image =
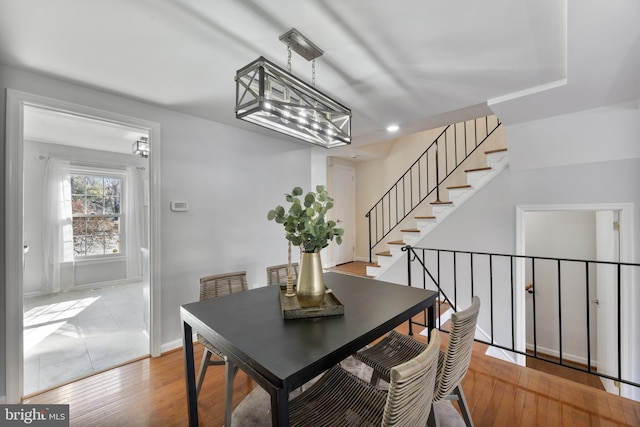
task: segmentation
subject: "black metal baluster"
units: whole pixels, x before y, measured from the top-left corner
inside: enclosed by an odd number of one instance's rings
[[[435,183],[436,187],[436,201],[440,203],[440,194],[439,190],[440,188],[439,179],[439,175],[438,144],[438,140],[436,140],[435,149],[435,157],[436,177]]]
[[[489,254],[489,273],[490,295],[490,323],[491,343],[494,344],[494,320],[493,311],[494,313],[493,306],[493,256]]]
[[[371,216],[371,211],[366,214],[366,216],[368,219],[369,242],[369,263],[372,263],[372,235]]]
[[[586,316],[587,338],[587,368],[588,372],[592,372],[591,361],[591,348],[590,325],[590,291],[589,287],[590,283],[589,276],[589,262],[585,262],[585,267],[586,289]]]
[[[457,308],[457,256],[457,252],[453,252],[453,265],[454,291],[454,299],[453,303]]]
[[[536,290],[535,281],[535,258],[531,258],[532,280],[533,289],[532,298],[533,334],[534,357],[538,358],[537,357],[537,330],[536,323],[537,325],[536,312],[536,295],[535,288]]]
[[[514,287],[515,289],[514,282],[514,267],[513,269],[514,258],[513,256],[509,257],[510,263],[510,280],[511,302],[511,347],[515,349],[515,308]]]
[[[559,337],[559,357],[560,365],[564,364],[563,363],[562,338],[562,301],[561,270],[561,261],[559,260],[557,261],[558,297],[558,319],[559,327],[558,325]]]
[[[621,329],[622,325],[621,320],[621,265],[619,262],[617,265],[617,293],[618,291],[617,300],[617,330],[617,343],[618,353],[617,357],[618,367],[618,374],[617,376],[619,382],[622,378],[621,341],[622,341],[621,334]]]

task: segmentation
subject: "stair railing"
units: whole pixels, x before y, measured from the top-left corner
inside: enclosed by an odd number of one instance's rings
[[[475,341],[491,346],[513,356],[517,354],[591,374],[618,384],[622,383],[634,387],[640,387],[640,383],[626,366],[633,362],[628,349],[634,342],[625,343],[623,337],[631,338],[635,332],[636,325],[623,318],[623,314],[629,312],[627,305],[629,297],[640,291],[640,263],[630,263],[545,257],[411,247],[407,245],[401,249],[407,252],[407,286],[437,290],[439,302],[448,302],[454,312],[466,308],[474,296],[480,296],[482,303],[478,327],[482,330],[476,336]],[[609,359],[597,354],[597,338],[592,333],[605,318],[612,327],[605,332],[607,336],[614,337],[608,348],[614,347]],[[516,342],[518,324],[516,319],[522,319],[524,315],[517,313],[517,299],[524,299],[524,306],[520,308],[526,311],[526,348],[521,348]],[[415,316],[408,326],[411,334],[413,325],[427,327],[427,317],[425,312],[421,320]],[[594,287],[607,289],[606,295],[596,296]],[[438,321],[434,326],[447,333],[446,326]],[[598,286],[598,280],[606,280],[603,286]],[[552,308],[541,314],[542,307]],[[435,312],[438,320],[443,313]]]
[[[369,248],[369,262],[372,262],[373,248],[378,244],[423,202],[428,197],[435,192],[436,202],[440,202],[440,188],[443,182],[499,127],[501,123],[496,116],[488,116],[447,126],[418,158],[384,194],[365,215],[368,220]]]

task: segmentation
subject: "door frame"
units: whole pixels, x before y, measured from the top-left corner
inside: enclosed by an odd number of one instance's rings
[[[29,105],[61,112],[143,129],[149,133],[149,141],[153,149],[149,156],[150,251],[150,351],[153,358],[160,355],[161,336],[160,332],[161,318],[160,229],[160,192],[161,140],[159,123],[46,97],[12,89],[7,89],[6,98],[6,192],[5,247],[6,273],[5,280],[6,343],[13,343],[6,346],[6,403],[19,403],[23,393],[23,261],[24,257],[23,248],[23,170],[24,106]]]
[[[633,203],[595,203],[593,204],[580,204],[526,205],[516,206],[516,255],[525,255],[525,213],[530,212],[561,211],[619,211],[620,258],[620,262],[631,262],[633,255],[632,238],[627,238],[623,236],[633,236]],[[524,259],[519,259],[516,263],[516,299],[515,303],[516,339],[522,349],[526,348],[526,312],[525,287],[525,266]],[[640,343],[636,342],[629,329],[626,334],[621,335],[621,352],[630,356],[622,364],[622,372],[629,378],[635,378],[640,372],[634,372],[633,360],[637,360],[637,349]],[[623,324],[637,324],[640,316],[631,309],[638,296],[625,287],[621,296],[621,301],[626,301],[627,305],[623,311],[624,315],[621,320]],[[632,388],[624,385],[621,389],[621,395],[625,397],[631,397]],[[525,365],[525,356],[518,356],[518,363]],[[634,278],[629,276],[629,282],[633,283]]]

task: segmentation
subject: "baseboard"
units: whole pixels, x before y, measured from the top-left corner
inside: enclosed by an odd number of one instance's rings
[[[559,361],[560,355],[558,350],[537,346],[537,354],[539,355],[546,356],[552,359]],[[580,356],[569,354],[563,353],[563,361],[567,361],[571,362],[587,367],[588,365],[588,360],[585,358]],[[526,347],[527,351],[533,352],[534,348],[532,344],[527,344]],[[592,368],[597,368],[597,361],[592,359],[591,364]]]
[[[56,293],[61,293],[73,291],[87,290],[89,289],[100,290],[100,288],[112,287],[121,285],[134,283],[143,281],[143,277],[136,277],[138,278],[124,279],[120,279],[109,281],[90,283],[80,285],[76,285],[70,288],[62,290]],[[45,293],[41,291],[33,291],[29,292],[25,292],[23,297],[32,297],[52,295],[52,293]]]
[[[182,347],[183,343],[182,339],[178,339],[167,343],[162,344],[161,347],[161,354],[163,354],[177,349]],[[197,340],[197,336],[194,332],[193,337],[193,341],[196,342]]]

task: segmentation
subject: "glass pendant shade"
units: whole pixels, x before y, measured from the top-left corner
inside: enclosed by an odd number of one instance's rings
[[[250,122],[307,142],[327,148],[351,144],[351,113],[349,109],[288,72],[262,57],[259,58],[236,72],[236,118]]]

